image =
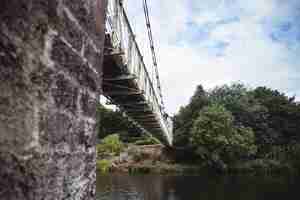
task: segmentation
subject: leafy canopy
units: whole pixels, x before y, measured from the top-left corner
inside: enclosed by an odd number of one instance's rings
[[[201,152],[198,148],[198,153],[202,154],[204,152],[205,156],[211,156],[210,154],[216,155],[224,161],[229,161],[238,156],[247,156],[256,152],[256,147],[254,143],[254,134],[251,128],[246,128],[242,126],[238,127],[234,125],[234,118],[232,114],[222,105],[218,104],[212,104],[212,105],[205,107],[199,112],[199,116],[193,123],[191,139],[192,146],[199,147],[203,151]]]

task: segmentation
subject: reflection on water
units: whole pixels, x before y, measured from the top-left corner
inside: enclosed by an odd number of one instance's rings
[[[298,179],[294,177],[247,176],[170,176],[148,175],[141,175],[135,176],[115,174],[114,175],[100,176],[97,177],[97,200],[201,200],[265,200],[271,199],[271,200],[294,199],[298,199],[300,192],[300,183]]]

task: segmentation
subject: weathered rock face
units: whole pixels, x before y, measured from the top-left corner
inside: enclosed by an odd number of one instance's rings
[[[11,200],[17,199],[28,200],[95,199],[96,163],[95,143],[96,139],[95,128],[95,107],[101,88],[102,58],[104,38],[104,26],[105,0],[1,0],[0,5],[0,199]]]

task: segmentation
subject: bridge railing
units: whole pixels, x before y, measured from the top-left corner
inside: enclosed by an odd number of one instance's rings
[[[159,120],[164,131],[167,135],[169,141],[172,141],[172,124],[171,120],[166,117],[165,112],[162,105],[160,104],[161,100],[159,95],[157,95],[157,91],[153,84],[151,77],[148,72],[144,62],[143,57],[136,41],[135,36],[131,27],[127,16],[124,8],[120,0],[109,0],[108,2],[107,15],[106,30],[111,37],[113,48],[120,52],[124,54],[123,61],[129,73],[135,75],[137,79],[137,83],[139,87],[144,93],[146,100],[157,115],[158,120]]]

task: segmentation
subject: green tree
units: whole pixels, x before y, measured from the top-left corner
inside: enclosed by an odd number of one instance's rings
[[[283,93],[280,93],[279,91],[264,87],[257,87],[252,93],[256,100],[260,102],[264,106],[268,109],[268,126],[271,131],[271,135],[275,137],[273,137],[273,144],[280,145],[284,145],[296,141],[300,142],[300,132],[299,134],[300,126],[300,107],[295,102],[295,97],[290,98]]]
[[[236,159],[240,158],[242,156],[247,156],[256,152],[256,148],[254,142],[254,134],[251,128],[239,127],[234,126],[234,118],[230,111],[226,110],[225,106],[218,104],[213,104],[206,107],[201,110],[197,119],[194,121],[192,130],[191,141],[192,145],[196,148],[199,154],[206,154],[204,155],[200,155],[214,160],[217,158],[225,162],[229,162]]]
[[[115,111],[106,108],[100,104],[97,107],[97,124],[98,138],[101,139],[113,133],[117,133],[120,134],[121,139],[125,141],[130,137],[135,137],[140,136],[141,131],[130,122],[127,118],[123,116],[122,112],[117,110]]]
[[[177,146],[188,146],[189,144],[189,139],[191,134],[191,130],[193,122],[194,121],[192,120],[197,118],[200,110],[209,104],[208,97],[208,95],[203,88],[202,85],[198,85],[195,92],[193,96],[191,97],[190,102],[187,106],[183,107],[181,107],[179,113],[173,117],[174,127],[174,144]]]
[[[286,147],[293,147],[300,143],[300,104],[295,102],[295,97],[289,97],[285,94],[278,91],[265,87],[259,87],[251,89],[240,83],[220,86],[206,92],[202,86],[198,86],[188,105],[181,108],[178,114],[174,115],[174,135],[175,145],[186,147],[197,146],[197,152],[204,155],[208,155],[212,152],[218,152],[213,154],[221,157],[225,160],[230,160],[229,158],[247,157],[247,154],[252,154],[257,150],[256,157],[264,158],[272,152],[273,146],[277,149],[283,149]],[[228,122],[230,125],[231,129],[228,129]],[[223,107],[224,111],[219,106]]]

